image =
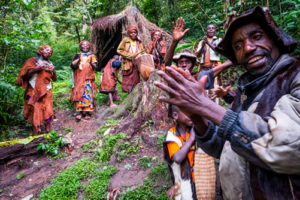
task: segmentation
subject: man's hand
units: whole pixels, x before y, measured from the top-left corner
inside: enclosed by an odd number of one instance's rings
[[[207,44],[208,42],[206,34],[202,39],[203,41],[202,46],[204,46],[206,42]]]
[[[232,86],[228,86],[225,88],[218,86],[220,87],[215,88],[213,91],[212,98],[216,98],[217,97],[221,98],[228,94],[229,90],[233,87]]]
[[[193,81],[187,79],[187,74],[174,69],[174,68],[167,67],[166,70],[167,74],[160,70],[158,73],[168,84],[164,84],[159,82],[154,82],[155,85],[168,93],[170,97],[160,97],[161,101],[176,105],[180,108],[180,110],[192,119],[196,117],[196,116],[205,118],[219,125],[227,110],[212,101],[206,96],[205,90],[201,82]]]
[[[174,22],[172,22],[173,32],[172,36],[174,41],[179,41],[185,36],[186,32],[190,31],[189,30],[189,28],[184,30],[184,24],[185,22],[183,18],[181,17],[177,19],[176,26],[174,26]]]

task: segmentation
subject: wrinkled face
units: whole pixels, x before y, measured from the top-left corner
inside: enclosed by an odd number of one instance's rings
[[[177,63],[177,67],[182,68],[185,70],[191,71],[193,67],[193,63],[191,59],[186,57],[181,57],[178,61]]]
[[[279,48],[275,45],[273,41],[266,33],[259,24],[255,23],[251,23],[244,25],[239,28],[233,33],[232,40],[232,47],[234,51],[237,63],[243,65],[251,75],[260,75],[266,73],[276,61],[280,55]]]
[[[80,50],[85,53],[89,51],[90,50],[90,46],[88,42],[83,42],[80,46]]]
[[[129,37],[133,40],[137,40],[137,36],[138,34],[136,30],[131,30],[129,33]]]
[[[157,31],[156,31],[153,36],[153,39],[159,41],[160,40],[162,35],[161,32]]]
[[[51,48],[48,47],[43,49],[42,48],[41,53],[42,57],[47,60],[52,56],[52,52],[53,52]]]
[[[216,34],[216,27],[214,25],[210,24],[209,26],[208,24],[206,31],[207,29],[207,35],[210,39],[211,38]]]

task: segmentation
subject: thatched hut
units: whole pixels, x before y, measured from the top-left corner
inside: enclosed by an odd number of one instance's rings
[[[117,48],[123,37],[127,36],[127,28],[131,25],[135,25],[138,27],[139,35],[143,41],[144,48],[151,39],[151,32],[154,30],[161,30],[163,35],[163,39],[167,46],[171,43],[172,37],[170,34],[149,21],[141,14],[137,8],[129,6],[119,14],[107,16],[94,20],[92,25],[91,38],[92,47],[93,51],[96,55],[98,60],[98,70],[104,67],[109,60],[109,59],[113,57],[116,53]]]

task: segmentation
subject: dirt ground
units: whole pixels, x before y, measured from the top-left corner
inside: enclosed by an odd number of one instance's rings
[[[8,199],[17,200],[21,199],[28,200],[38,195],[41,189],[48,185],[52,179],[56,177],[58,173],[70,166],[76,161],[80,159],[91,155],[89,152],[84,153],[82,149],[83,145],[91,140],[95,139],[97,131],[104,121],[103,116],[107,113],[109,108],[105,107],[101,107],[101,112],[97,111],[90,120],[81,120],[80,122],[76,122],[72,113],[62,110],[56,111],[56,119],[53,123],[53,128],[60,133],[66,128],[72,128],[71,137],[75,147],[70,155],[64,158],[54,160],[43,154],[38,154],[10,162],[0,165],[0,200],[6,200]],[[118,170],[111,180],[109,190],[119,187],[123,192],[127,187],[135,188],[143,182],[144,178],[148,176],[150,168],[143,170],[138,164],[138,159],[141,155],[151,157],[157,156],[157,162],[163,160],[162,155],[162,149],[158,148],[155,141],[154,141],[146,135],[142,135],[141,148],[138,154],[140,154],[125,158],[122,162],[117,163],[112,156],[110,164],[116,166]],[[25,175],[22,179],[18,180],[16,176],[21,173]],[[131,167],[130,171],[124,167],[129,163]],[[78,199],[81,199],[80,194]]]

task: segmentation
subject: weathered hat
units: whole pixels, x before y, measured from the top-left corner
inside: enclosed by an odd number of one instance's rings
[[[185,49],[177,53],[173,56],[173,61],[177,63],[180,58],[182,57],[186,57],[191,59],[194,64],[196,63],[197,59],[197,57],[193,54],[191,50]]]
[[[230,24],[228,29],[223,39],[216,48],[216,51],[223,55],[229,59],[234,63],[236,63],[236,60],[231,41],[235,30],[242,26],[253,22],[259,24],[265,30],[267,34],[269,34],[275,43],[279,48],[281,53],[289,53],[293,51],[297,46],[297,42],[289,35],[279,28],[269,12],[267,7],[257,6],[251,9],[250,9],[243,14],[237,18]]]

